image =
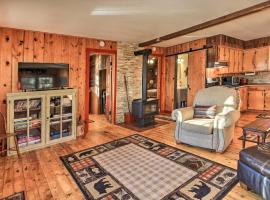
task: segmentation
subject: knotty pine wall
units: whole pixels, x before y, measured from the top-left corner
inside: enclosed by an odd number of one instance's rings
[[[203,39],[199,39],[192,41],[179,44],[165,48],[165,56],[167,56],[179,54],[185,52],[190,51],[190,49],[194,50],[202,48],[206,45],[206,38],[201,38]]]
[[[69,72],[69,86],[78,89],[77,106],[78,111],[77,116],[81,116],[83,120],[85,117],[85,104],[86,70],[86,48],[106,49],[116,50],[117,43],[113,41],[105,41],[105,46],[102,48],[99,45],[99,40],[95,39],[49,33],[0,27],[0,111],[6,114],[6,94],[10,92],[16,92],[18,83],[18,62],[63,63],[68,63],[70,67]]]

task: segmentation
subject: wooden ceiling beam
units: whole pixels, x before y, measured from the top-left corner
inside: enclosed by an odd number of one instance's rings
[[[270,0],[267,1],[262,3],[260,3],[255,5],[223,16],[217,18],[203,23],[199,24],[193,26],[176,32],[160,37],[155,39],[140,43],[139,46],[142,47],[148,46],[168,40],[176,38],[194,32],[207,28],[224,23],[238,18],[252,14],[270,8]]]

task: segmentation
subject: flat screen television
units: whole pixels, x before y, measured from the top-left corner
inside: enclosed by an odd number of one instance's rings
[[[40,90],[57,89],[61,88],[68,87],[69,79],[69,65],[67,64],[45,63],[33,63],[19,62],[18,67],[18,76],[20,85],[20,89],[25,90]]]

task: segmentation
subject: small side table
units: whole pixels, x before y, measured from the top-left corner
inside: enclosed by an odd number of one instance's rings
[[[241,129],[243,129],[243,133],[242,148],[245,148],[246,137],[248,133],[246,132],[252,132],[256,134],[258,139],[257,140],[257,144],[261,144],[260,143],[264,144],[267,136],[269,134],[270,130],[270,119],[256,119],[256,120],[246,125]],[[262,142],[260,142],[260,137],[262,138]]]

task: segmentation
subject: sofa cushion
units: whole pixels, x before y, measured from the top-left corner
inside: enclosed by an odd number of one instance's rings
[[[242,150],[240,153],[240,160],[248,166],[260,173],[269,178],[270,178],[270,154],[266,153],[263,152],[258,150],[257,146],[253,146]]]
[[[199,105],[195,105],[194,110],[194,118],[209,118],[213,119],[215,117],[216,113],[216,105],[211,106]]]
[[[195,119],[188,120],[183,122],[182,125],[182,129],[184,129],[184,130],[196,133],[207,134],[212,134],[213,132],[214,119],[209,119],[197,118],[193,118]]]

